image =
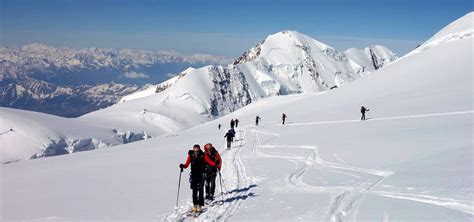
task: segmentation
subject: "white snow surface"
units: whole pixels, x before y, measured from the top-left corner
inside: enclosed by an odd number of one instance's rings
[[[408,56],[365,77],[337,89],[317,94],[299,94],[261,99],[225,116],[189,129],[170,133],[148,140],[118,146],[113,149],[101,149],[61,156],[1,165],[2,178],[0,212],[3,221],[25,220],[40,221],[124,220],[129,221],[211,221],[215,220],[254,221],[474,221],[473,114],[473,73],[472,36],[442,42]],[[203,145],[212,142],[220,150],[223,160],[222,175],[226,192],[221,196],[218,180],[217,199],[198,219],[184,217],[191,204],[187,170],[183,173],[178,207],[174,210],[179,172],[178,164],[184,161],[188,150],[196,143]],[[131,110],[141,102],[148,102],[152,110],[148,117],[141,117],[135,111],[120,123],[138,127],[140,118],[159,117],[160,102],[170,102],[179,116],[187,104],[196,111],[187,115],[190,121],[201,121],[194,113],[204,112],[205,108],[196,104],[207,104],[199,99],[208,96],[209,91],[195,89],[198,96],[172,94],[182,92],[177,83],[168,89],[173,100],[158,94],[113,106],[106,111],[79,119],[100,123],[101,115],[119,114],[119,109]],[[233,117],[241,121],[231,150],[224,150],[223,130],[217,130],[217,123],[226,125]],[[181,81],[187,84],[211,84],[207,78],[189,73]],[[368,121],[360,121],[359,109],[362,104],[369,108]],[[287,124],[282,126],[279,119],[284,111],[288,116]],[[256,115],[262,116],[262,124],[256,128],[253,121]],[[149,123],[143,120],[142,128],[147,128]],[[457,30],[455,21],[450,26]],[[315,44],[322,48],[327,47],[322,44]]]
[[[8,108],[0,107],[0,163],[11,162],[28,159],[34,155],[43,153],[50,146],[50,152],[59,149],[63,150],[63,148],[69,153],[107,147],[125,143],[123,136],[131,133],[117,128],[111,128],[100,126],[91,122],[87,122],[80,119],[70,119],[47,114]],[[57,146],[52,146],[56,144],[60,144]]]

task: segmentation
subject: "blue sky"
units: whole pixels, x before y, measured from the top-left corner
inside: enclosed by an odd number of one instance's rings
[[[407,52],[449,23],[473,10],[473,0],[389,0],[385,1],[365,0],[315,0],[311,1],[297,0],[240,0],[236,1],[198,0],[141,1],[136,0],[0,0],[0,21],[1,29],[0,38],[2,45],[18,45],[33,42],[43,43],[54,46],[80,48],[85,47],[130,48],[153,50],[173,50],[185,53],[206,53],[234,57],[263,40],[267,35],[283,30],[295,30],[308,35],[341,50],[351,47],[364,47],[371,44],[383,44],[401,55]]]

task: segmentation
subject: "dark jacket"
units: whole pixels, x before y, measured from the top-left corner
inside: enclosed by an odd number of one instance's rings
[[[205,155],[204,156],[204,151],[200,150],[195,154],[194,150],[189,150],[187,159],[183,167],[183,168],[187,168],[191,163],[191,173],[192,175],[201,174],[204,172],[204,168],[206,164],[212,166],[216,167],[216,163],[209,158],[209,156]]]
[[[224,137],[227,138],[227,141],[232,141],[232,140],[234,136],[234,134],[230,131],[228,131],[225,135]]]

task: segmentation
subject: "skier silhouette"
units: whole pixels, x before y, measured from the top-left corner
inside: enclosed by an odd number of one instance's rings
[[[370,110],[363,106],[361,108],[361,113],[362,115],[361,120],[366,120],[365,114],[367,111],[371,111]]]
[[[233,139],[235,135],[235,131],[232,130],[234,129],[230,129],[225,135],[224,138],[226,138],[227,144],[227,149],[231,149],[231,145],[233,141]]]
[[[259,122],[261,119],[257,114],[255,122],[256,124],[257,127],[259,123]]]

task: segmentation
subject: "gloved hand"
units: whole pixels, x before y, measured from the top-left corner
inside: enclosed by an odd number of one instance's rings
[[[215,163],[216,166],[219,166],[220,162],[219,160],[216,160]]]
[[[183,166],[185,165],[181,164],[179,165],[180,169],[183,169],[185,167]]]

